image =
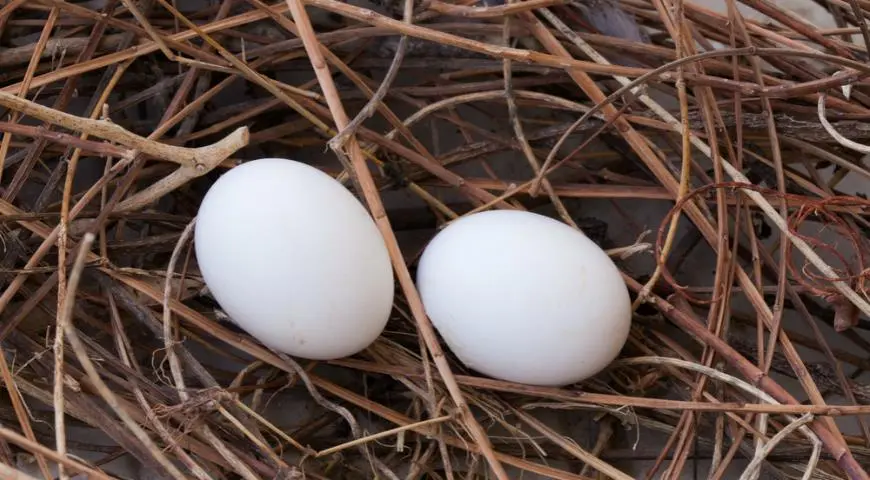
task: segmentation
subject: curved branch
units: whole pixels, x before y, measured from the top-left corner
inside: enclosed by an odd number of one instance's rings
[[[163,144],[137,135],[112,122],[80,117],[56,110],[0,90],[0,105],[46,122],[93,136],[118,143],[153,157],[190,167],[199,168],[199,166],[216,165],[231,154],[246,145],[248,141],[248,127],[241,127],[222,140],[212,145],[196,148],[181,147]],[[219,159],[214,158],[220,155],[224,156]]]
[[[116,212],[133,210],[143,207],[182,186],[191,180],[206,174],[223,162],[233,153],[246,145],[249,140],[249,134],[246,127],[241,127],[220,141],[208,146],[196,149],[197,156],[194,164],[181,166],[176,170],[147,188],[124,200],[115,207]]]
[[[856,142],[845,137],[836,131],[834,127],[826,118],[825,101],[827,97],[826,93],[820,91],[819,95],[817,111],[819,120],[826,132],[832,136],[840,145],[865,154],[870,153],[870,146],[869,146]]]

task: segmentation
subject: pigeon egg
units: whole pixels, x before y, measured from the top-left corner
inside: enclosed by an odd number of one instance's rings
[[[616,358],[627,340],[631,323],[631,309],[629,293],[618,269],[606,253],[580,231],[546,216],[515,210],[499,210],[473,214],[454,221],[436,235],[426,247],[419,261],[416,281],[427,315],[452,351],[467,367],[497,379],[536,386],[562,386],[587,379],[602,370]]]
[[[392,308],[394,285],[390,258],[383,238],[367,210],[343,185],[317,168],[288,159],[266,158],[244,163],[224,173],[208,190],[199,208],[195,229],[195,252],[202,275],[214,298],[235,323],[266,346],[280,352],[312,360],[328,360],[352,355],[368,347],[383,332]]]

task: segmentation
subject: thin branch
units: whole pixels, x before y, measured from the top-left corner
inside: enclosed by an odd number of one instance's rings
[[[453,415],[445,415],[437,417],[411,424],[398,427],[363,437],[316,452],[315,457],[321,457],[333,454],[343,450],[349,448],[365,443],[401,433],[406,431],[420,428],[425,426],[438,424],[453,419]]]
[[[103,120],[96,120],[80,117],[56,110],[4,92],[0,90],[0,105],[40,120],[72,130],[84,132],[92,136],[115,142],[153,157],[178,164],[193,169],[205,169],[212,165],[216,165],[248,143],[248,127],[241,127],[218,142],[208,146],[196,148],[186,148],[162,144],[134,134],[116,124]]]
[[[870,153],[870,146],[864,145],[849,139],[840,134],[831,123],[827,120],[825,102],[827,98],[827,94],[823,92],[819,94],[817,105],[817,113],[819,121],[827,133],[836,140],[839,144],[843,146],[864,154]]]
[[[152,440],[141,426],[135,421],[121,404],[116,396],[103,380],[96,369],[76,331],[70,321],[64,321],[61,326],[77,359],[84,369],[99,394],[118,416],[124,424],[147,449],[156,461],[175,479],[183,480],[187,477],[165,456],[162,450]],[[76,292],[91,246],[95,239],[95,234],[87,233],[81,242],[70,275],[68,285],[68,292],[64,300],[62,318],[71,319],[75,303]]]
[[[395,78],[398,74],[407,49],[408,37],[404,34],[399,40],[394,57],[384,78],[377,90],[374,94],[351,122],[334,136],[329,142],[330,148],[334,150],[339,149],[343,149],[348,138],[355,133],[358,127],[367,119],[373,115],[388,92]],[[405,9],[405,21],[410,22],[412,15],[412,11]]]

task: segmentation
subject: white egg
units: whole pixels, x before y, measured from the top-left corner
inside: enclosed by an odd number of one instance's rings
[[[617,268],[605,252],[582,233],[549,217],[522,211],[500,210],[474,214],[456,221],[437,234],[425,249],[419,263],[416,280],[426,312],[448,346],[466,366],[491,377],[524,384],[544,386],[561,386],[587,379],[603,369],[616,358],[627,339],[631,322],[631,308],[628,290]]]
[[[355,354],[370,345],[384,329],[392,307],[394,287],[390,258],[382,237],[366,209],[345,187],[328,175],[313,167],[287,159],[267,158],[245,163],[224,173],[208,191],[199,209],[195,231],[195,252],[204,280],[216,300],[237,325],[274,350],[309,359],[322,360],[338,358]]]

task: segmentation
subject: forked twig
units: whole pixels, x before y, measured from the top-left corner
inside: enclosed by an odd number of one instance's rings
[[[55,125],[61,126],[70,130],[80,131],[96,137],[115,142],[153,157],[178,164],[184,167],[202,170],[218,164],[230,155],[246,145],[248,141],[248,127],[240,127],[218,142],[208,146],[196,148],[188,148],[162,144],[134,134],[116,124],[103,120],[96,120],[80,117],[56,110],[16,96],[0,90],[0,105]]]

